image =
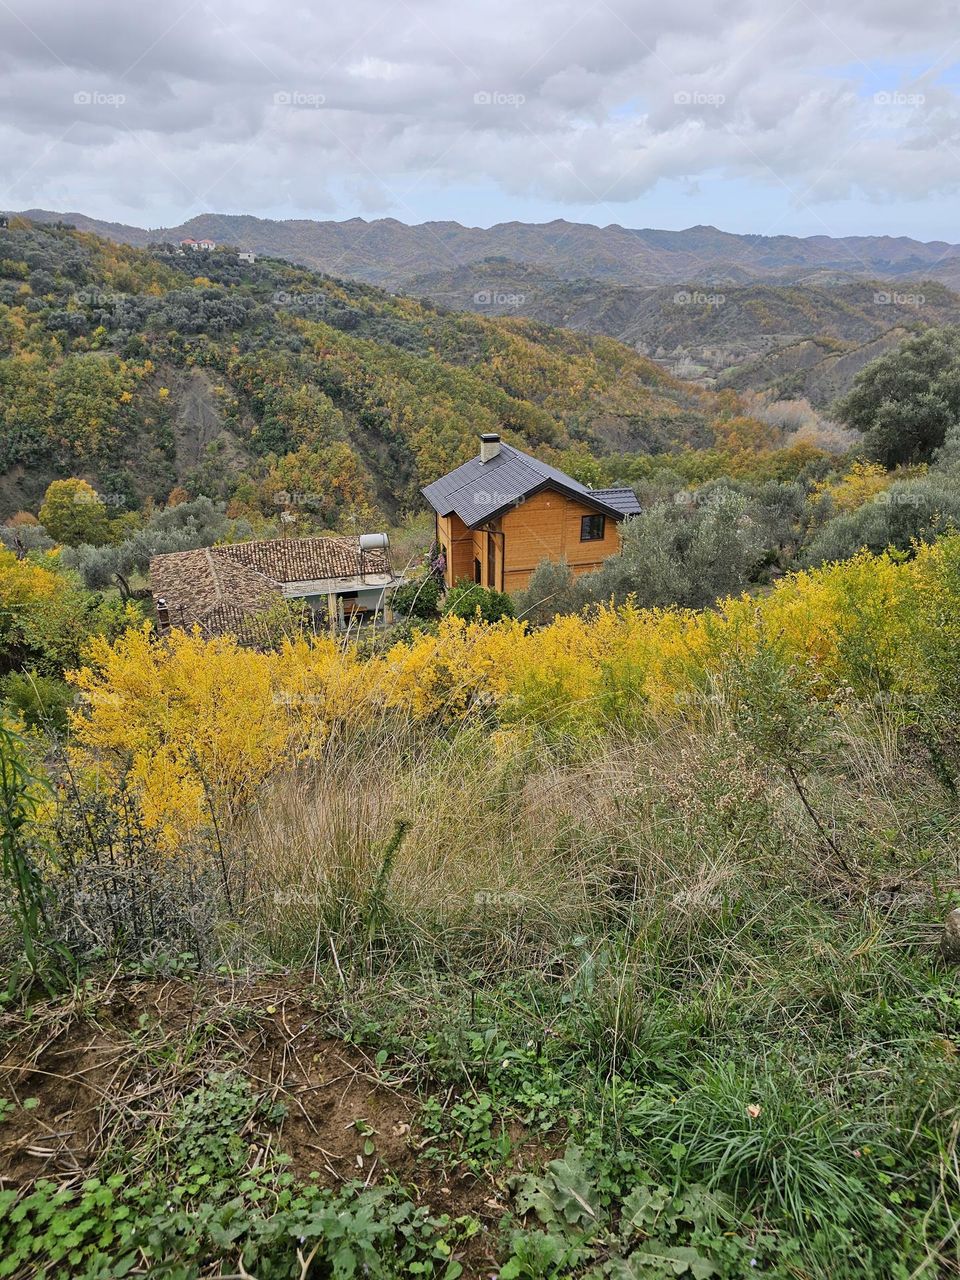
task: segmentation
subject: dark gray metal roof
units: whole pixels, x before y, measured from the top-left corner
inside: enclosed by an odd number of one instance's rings
[[[621,511],[623,515],[632,515],[641,513],[642,509],[634,490],[627,487],[620,488],[598,489],[591,491],[594,496]]]
[[[543,489],[552,488],[583,501],[597,510],[616,519],[641,510],[632,490],[591,490],[559,470],[507,444],[501,444],[499,454],[484,463],[477,455],[420,491],[439,516],[455,513],[470,528],[484,523]],[[633,504],[628,506],[628,494]]]

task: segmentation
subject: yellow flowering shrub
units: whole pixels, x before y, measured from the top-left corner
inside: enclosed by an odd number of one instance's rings
[[[13,552],[0,548],[0,607],[4,612],[25,609],[36,602],[53,599],[63,587],[63,582],[54,571],[27,559],[19,560]]]
[[[163,644],[154,641],[149,625],[129,630],[113,644],[98,636],[91,641],[88,652],[91,665],[71,674],[71,680],[84,696],[84,708],[71,716],[76,739],[85,756],[129,771],[131,783],[140,796],[146,821],[172,839],[208,818],[206,796],[208,792],[228,811],[248,799],[281,757],[289,739],[289,720],[285,707],[275,695],[275,656],[244,649],[233,638],[221,637],[206,641],[198,635],[175,630]]]
[[[847,473],[837,480],[820,482],[814,489],[815,494],[829,497],[837,511],[846,513],[854,511],[888,488],[897,476],[878,463],[859,461],[853,464]]]
[[[335,727],[363,727],[384,718],[457,721],[471,714],[489,715],[498,752],[534,728],[551,736],[599,734],[614,725],[629,729],[685,712],[698,690],[764,645],[788,663],[803,663],[823,697],[849,687],[859,696],[888,691],[960,700],[956,655],[960,648],[960,537],[919,548],[914,559],[868,555],[783,578],[766,596],[729,599],[710,611],[602,607],[589,617],[566,616],[535,632],[513,619],[489,626],[452,617],[373,658],[328,637],[285,641],[279,650],[261,653],[241,648],[232,638],[207,639],[177,631],[160,643],[147,627],[128,631],[113,644],[97,637],[88,649],[88,665],[70,677],[85,699],[72,719],[80,756],[128,769],[148,821],[172,839],[201,821],[212,794],[228,811],[247,802],[270,771],[318,750]]]

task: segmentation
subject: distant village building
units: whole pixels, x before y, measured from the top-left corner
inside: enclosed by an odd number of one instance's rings
[[[208,250],[213,251],[216,247],[216,242],[210,239],[200,239],[198,243],[198,248],[202,250]]]
[[[193,251],[212,250],[216,248],[216,242],[209,239],[196,240],[188,237],[183,239],[179,243],[181,249],[186,250]]]
[[[447,588],[463,578],[500,591],[513,592],[526,588],[533,572],[542,560],[565,561],[575,576],[594,570],[620,549],[619,523],[642,510],[632,488],[590,489],[563,472],[507,444],[495,432],[481,435],[480,454],[421,490],[436,516],[436,532]]]
[[[255,263],[256,259],[256,254],[252,251],[240,251],[238,254],[239,261],[247,263]]]
[[[173,626],[188,629],[198,625],[206,635],[230,633],[252,642],[257,640],[257,617],[283,601],[301,601],[317,613],[323,613],[332,630],[341,629],[361,620],[391,621],[386,592],[403,581],[392,569],[386,533],[350,537],[289,538],[243,542],[153,556],[149,566],[150,584],[161,634]]]

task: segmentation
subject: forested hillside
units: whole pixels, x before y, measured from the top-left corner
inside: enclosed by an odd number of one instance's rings
[[[138,250],[74,231],[14,221],[0,236],[0,516],[37,505],[50,479],[81,474],[118,508],[166,498],[173,486],[233,501],[251,511],[270,511],[279,490],[317,494],[321,521],[332,526],[351,515],[366,519],[374,509],[393,515],[417,499],[418,486],[472,454],[479,432],[495,428],[523,447],[545,452],[563,464],[566,454],[665,450],[682,444],[711,445],[713,421],[737,412],[736,397],[724,402],[690,388],[616,341],[580,337],[528,321],[460,315],[368,286],[317,275],[275,259],[242,264],[232,249],[181,255],[171,249]]]
[[[473,310],[492,315],[519,315],[588,333],[602,333],[629,343],[640,342],[667,352],[679,344],[714,344],[781,335],[815,335],[853,342],[866,341],[899,323],[948,323],[960,318],[960,295],[934,281],[895,289],[881,280],[852,280],[794,285],[768,283],[738,284],[718,282],[698,290],[693,280],[662,287],[610,283],[586,278],[568,280],[549,270],[497,257],[454,270],[440,270],[415,277],[409,290],[457,310]]]

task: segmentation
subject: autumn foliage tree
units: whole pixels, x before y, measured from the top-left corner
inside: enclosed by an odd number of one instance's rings
[[[59,542],[73,547],[82,543],[97,545],[107,542],[110,535],[110,522],[107,510],[100,496],[87,481],[77,478],[52,481],[46,491],[39,513],[40,522],[51,536]]]

